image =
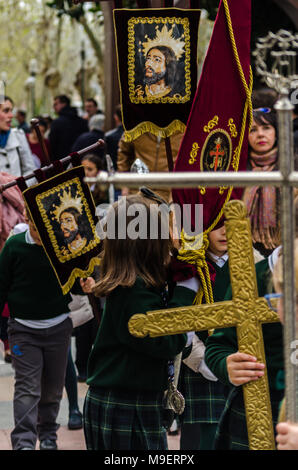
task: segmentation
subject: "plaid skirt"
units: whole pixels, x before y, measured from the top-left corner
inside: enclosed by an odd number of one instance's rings
[[[83,415],[84,429],[87,450],[167,450],[167,442],[166,431],[162,424],[162,415],[163,411],[162,404],[163,393],[137,393],[126,391],[119,391],[100,388],[90,387],[85,398]]]
[[[247,430],[246,419],[243,396],[242,387],[238,387],[231,390],[227,400],[226,405],[217,428],[215,439],[215,450],[249,450],[248,435]],[[278,419],[279,405],[283,397],[284,391],[276,391],[270,390],[272,413],[274,428],[274,433]]]
[[[181,392],[185,400],[185,409],[179,420],[185,424],[203,423],[216,424],[219,420],[225,406],[227,396],[226,389],[228,388],[218,381],[214,382],[206,379],[200,374],[194,372],[184,364],[182,364],[180,373],[178,390]]]

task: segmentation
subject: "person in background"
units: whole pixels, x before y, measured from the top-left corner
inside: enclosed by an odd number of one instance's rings
[[[31,126],[30,133],[26,134],[29,145],[37,168],[43,167],[49,163],[45,159],[44,153],[42,148],[39,142],[34,126]],[[44,140],[49,155],[50,157],[50,147],[49,140],[45,137],[45,133],[47,128],[47,123],[43,119],[39,118],[39,128]]]
[[[84,119],[78,116],[77,110],[71,106],[69,98],[65,95],[59,95],[54,98],[53,107],[58,117],[52,121],[49,137],[51,152],[51,160],[54,161],[65,157],[69,154],[74,143],[78,136],[85,132],[88,132],[88,122]]]
[[[252,103],[253,109],[264,108],[269,108],[273,109],[275,104],[278,99],[278,94],[274,89],[266,87],[261,87],[263,88],[257,88],[253,90],[252,95]]]
[[[93,98],[89,98],[85,100],[84,107],[85,113],[83,117],[88,120],[90,120],[91,117],[97,114],[101,116],[101,121],[102,125],[101,130],[103,130],[104,124],[104,119],[105,121],[104,115],[101,109],[98,108],[98,104],[96,100]]]
[[[106,153],[109,154],[112,160],[115,172],[117,169],[117,157],[118,147],[119,141],[123,134],[124,130],[122,122],[121,106],[122,105],[118,104],[113,115],[115,127],[104,134],[104,139],[106,143]]]
[[[101,125],[102,119],[99,114],[95,114],[95,115],[91,117],[88,123],[89,127],[89,131],[82,133],[75,141],[71,149],[72,152],[76,152],[82,149],[92,145],[96,143],[100,139],[104,140],[104,132],[101,130],[102,124]],[[104,163],[105,147],[104,145],[93,150],[93,153],[99,156]]]
[[[264,256],[269,256],[280,243],[280,189],[272,186],[252,186],[244,189],[243,200],[246,205],[251,224],[252,236],[254,247]],[[249,143],[248,168],[254,171],[273,171],[278,169],[278,142],[276,114],[269,108],[262,108],[253,110],[253,120],[248,139]]]
[[[20,129],[22,129],[25,133],[26,135],[29,131],[30,133],[30,127],[26,121],[26,111],[20,109],[18,110],[17,111],[15,117],[18,122],[17,128]]]
[[[48,114],[43,114],[41,117],[42,120],[46,122],[47,127],[44,135],[48,140],[49,136],[51,125],[53,121],[52,117]]]
[[[97,176],[99,172],[105,170],[105,164],[104,160],[94,153],[90,154],[83,155],[81,162],[84,167],[85,171],[85,175],[88,177],[93,177]],[[101,204],[108,203],[108,190],[103,190],[95,183],[88,183],[96,207]]]
[[[23,130],[15,128],[11,128],[11,126],[13,115],[13,102],[11,98],[5,95],[3,102],[0,105],[0,172],[4,172],[17,177],[31,174],[36,168],[29,145]]]

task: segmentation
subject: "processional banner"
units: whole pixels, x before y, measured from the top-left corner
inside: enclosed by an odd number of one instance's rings
[[[134,140],[145,132],[150,132],[161,137],[168,137],[177,131],[184,132],[197,85],[197,51],[200,10],[186,10],[172,8],[162,9],[117,9],[113,10],[118,67],[123,123],[126,141]]]
[[[252,116],[251,101],[252,77],[250,65],[251,5],[251,0],[221,0],[212,35],[185,132],[175,166],[174,171],[218,172],[246,170],[248,150],[248,131]],[[173,189],[173,200],[180,204],[203,204],[204,220],[204,230],[211,231],[221,219],[225,204],[231,199],[240,199],[243,189],[228,187],[221,185],[217,188],[200,186],[192,189]]]
[[[250,63],[251,0],[221,0],[204,64],[185,132],[175,164],[174,171],[206,171],[210,172],[237,171],[246,169],[248,149],[248,132],[252,118],[251,94],[252,86],[252,75]],[[210,187],[198,186],[198,188],[172,189],[174,202],[182,207],[187,204],[191,211],[186,215],[188,226],[195,235],[188,236],[182,227],[181,238],[182,245],[177,259],[186,263],[180,276],[184,278],[199,274],[201,281],[201,287],[195,301],[200,304],[204,300],[208,303],[213,302],[210,267],[205,257],[208,246],[208,233],[223,224],[224,207],[230,199],[241,199],[243,189],[219,185],[219,187]],[[203,204],[203,233],[196,234],[196,204]]]
[[[78,166],[41,181],[37,184],[26,189],[21,187],[27,208],[37,231],[44,249],[54,270],[63,293],[69,292],[77,278],[90,276],[93,272],[96,265],[101,264],[98,257],[100,240],[96,230],[97,218],[95,214],[95,206],[88,185],[84,182],[85,172],[83,166]],[[42,174],[39,169],[38,178]]]

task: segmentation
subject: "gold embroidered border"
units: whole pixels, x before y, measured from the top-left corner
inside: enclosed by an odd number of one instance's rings
[[[83,270],[79,268],[75,268],[73,269],[67,282],[63,286],[60,282],[60,280],[58,280],[61,288],[64,295],[67,294],[72,287],[75,281],[78,277],[87,277],[91,276],[96,266],[99,266],[101,262],[100,258],[96,256],[90,260],[88,268]]]
[[[139,104],[144,104],[173,103],[177,104],[184,103],[190,100],[191,96],[191,83],[190,60],[191,55],[190,52],[190,35],[189,22],[188,18],[166,17],[135,17],[128,20],[128,74],[129,96],[132,103]],[[135,35],[134,26],[140,23],[147,24],[182,24],[184,27],[185,51],[185,95],[180,98],[176,95],[169,97],[154,98],[148,97],[144,98],[135,96]]]
[[[96,232],[91,213],[81,186],[80,179],[77,177],[69,181],[62,183],[59,185],[36,196],[36,202],[40,212],[54,250],[59,262],[63,263],[77,257],[77,254],[70,253],[69,255],[63,255],[57,241],[56,237],[54,233],[53,227],[44,208],[42,204],[42,199],[50,195],[53,195],[59,192],[59,190],[64,189],[68,187],[70,188],[72,184],[76,184],[78,193],[82,198],[82,206],[83,204],[90,225],[94,234],[95,234],[95,238],[88,243],[82,250],[79,254],[83,254],[88,252],[92,249],[96,247],[100,240]]]

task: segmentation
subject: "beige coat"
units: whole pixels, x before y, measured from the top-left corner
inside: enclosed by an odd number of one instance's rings
[[[119,142],[117,165],[119,172],[129,172],[132,164],[138,158],[146,164],[150,172],[169,172],[168,167],[165,142],[165,139],[156,137],[156,136],[150,133],[145,133],[132,142],[124,142],[124,134]],[[173,158],[173,162],[175,163],[183,135],[180,133],[176,133],[170,137],[171,146]],[[150,188],[168,201],[171,201],[171,190],[160,188],[155,190],[153,184]],[[129,193],[134,193],[134,190],[130,190]]]

